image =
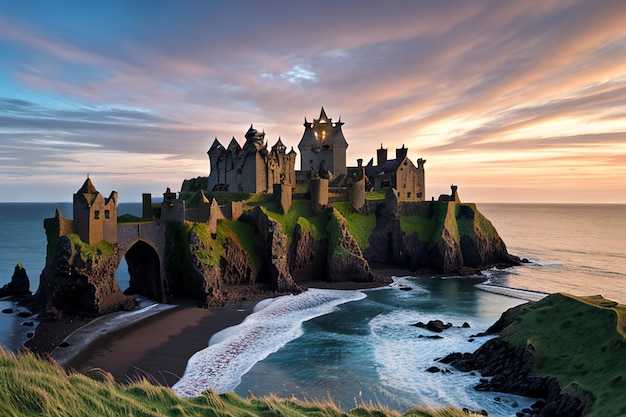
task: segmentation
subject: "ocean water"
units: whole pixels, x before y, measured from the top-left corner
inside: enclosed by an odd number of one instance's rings
[[[441,279],[400,277],[389,287],[363,291],[344,291],[312,289],[300,295],[280,298],[272,301],[250,316],[242,324],[213,337],[208,348],[195,354],[189,361],[184,376],[173,388],[181,396],[194,396],[208,387],[220,392],[234,391],[243,396],[252,393],[257,396],[273,393],[286,398],[319,399],[330,398],[346,409],[362,404],[380,404],[403,412],[417,404],[436,407],[450,405],[488,411],[490,415],[511,415],[533,402],[529,399],[505,394],[475,392],[472,387],[478,383],[479,377],[458,372],[430,373],[425,370],[432,366],[446,367],[435,360],[455,351],[474,351],[485,338],[472,340],[472,335],[485,330],[506,309],[524,301],[479,290],[473,286],[482,279]],[[429,338],[435,334],[412,325],[436,319],[451,323],[453,327],[441,333],[441,339]],[[461,327],[467,322],[470,328]]]
[[[589,295],[600,294],[615,301],[626,304],[626,205],[556,205],[552,204],[536,205],[481,204],[477,207],[492,222],[507,245],[509,252],[531,261],[532,263],[502,271],[489,271],[490,282],[497,285],[548,292],[564,292],[576,295]]]
[[[51,218],[55,216],[57,204],[53,203],[0,203],[0,288],[10,282],[16,264],[21,263],[26,270],[30,281],[30,287],[33,294],[37,290],[41,273],[45,265],[46,249],[47,242],[43,222],[45,218]],[[27,333],[33,331],[32,327],[24,326],[34,319],[19,317],[17,313],[28,311],[5,298],[0,298],[0,311],[7,309],[13,309],[15,313],[9,314],[0,313],[0,343],[7,348],[15,350],[27,340]],[[126,262],[122,261],[117,272],[117,279],[122,291],[128,288],[130,278]],[[120,203],[117,210],[121,214],[127,213],[135,215],[141,215],[141,203]],[[72,203],[59,203],[58,205],[64,217],[72,218]]]
[[[282,396],[316,399],[331,398],[345,408],[364,403],[381,404],[401,412],[414,405],[441,406],[450,405],[487,410],[492,416],[510,416],[532,400],[499,394],[474,392],[477,377],[456,372],[431,374],[425,370],[451,351],[474,351],[484,339],[471,340],[473,334],[483,331],[509,307],[557,291],[581,295],[599,294],[626,304],[626,205],[547,205],[479,204],[478,209],[490,219],[513,254],[529,259],[530,263],[504,270],[489,270],[479,277],[399,277],[393,286],[365,291],[312,290],[297,296],[282,297],[260,303],[256,311],[240,325],[220,333],[207,342],[207,347],[190,358],[185,375],[174,388],[183,396],[193,395],[208,387],[221,392],[233,390],[242,395],[276,393]],[[45,237],[42,218],[54,216],[54,204],[28,205],[0,203],[0,286],[8,282],[17,261],[24,264],[35,288],[45,259]],[[24,320],[13,314],[1,314],[0,319],[0,342],[10,347],[19,345],[25,338]],[[453,327],[443,332],[442,339],[431,339],[432,333],[411,325],[434,319],[452,323]],[[121,288],[127,287],[127,272],[122,264],[117,272]],[[122,212],[139,213],[141,205],[137,204]],[[14,306],[6,300],[0,300],[0,308]],[[67,215],[71,212],[69,205],[61,210]],[[460,327],[466,321],[471,328]]]

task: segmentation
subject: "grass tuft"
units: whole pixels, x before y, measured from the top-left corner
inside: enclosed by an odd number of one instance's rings
[[[296,399],[284,399],[271,395],[259,398],[253,396],[242,398],[233,393],[218,394],[209,390],[194,398],[179,398],[170,388],[152,385],[145,379],[136,381],[129,385],[120,385],[112,381],[97,381],[76,373],[67,373],[57,365],[24,351],[17,355],[0,348],[0,414],[4,417],[38,416],[61,417],[139,416],[146,417],[182,416],[259,417],[280,416],[289,417],[362,417],[394,417],[400,414],[381,407],[360,406],[345,413],[330,400],[316,401],[303,401]],[[415,417],[459,417],[468,415],[459,410],[452,410],[441,413],[424,409],[413,409],[404,415]]]

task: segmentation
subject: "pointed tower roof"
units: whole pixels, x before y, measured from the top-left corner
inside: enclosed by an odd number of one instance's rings
[[[224,148],[223,146],[216,137],[214,140],[212,145],[208,151],[209,154],[215,151],[219,151],[224,150]]]
[[[320,117],[316,120],[314,120],[315,122],[320,123],[326,123],[331,122],[332,119],[329,119],[326,114],[324,107],[322,106],[320,114]]]
[[[228,150],[233,153],[238,154],[241,150],[242,149],[240,145],[237,141],[234,136],[233,136],[228,146]]]
[[[87,194],[87,193],[91,194],[98,193],[97,189],[95,187],[88,176],[82,186],[77,192],[77,194]]]
[[[279,136],[278,140],[275,145],[271,148],[273,152],[275,150],[281,152],[285,153],[283,152],[286,150],[286,146],[283,143],[280,137]]]

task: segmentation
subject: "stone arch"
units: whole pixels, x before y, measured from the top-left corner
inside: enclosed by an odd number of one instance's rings
[[[142,239],[138,239],[127,249],[123,255],[128,266],[130,278],[129,287],[124,294],[138,294],[146,296],[159,302],[163,302],[164,298],[164,293],[161,263],[159,252],[154,246],[147,241]]]

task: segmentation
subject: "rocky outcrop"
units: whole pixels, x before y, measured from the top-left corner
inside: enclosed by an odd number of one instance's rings
[[[34,301],[36,310],[48,311],[53,309],[57,311],[69,310],[94,314],[101,314],[114,311],[133,309],[134,303],[121,292],[114,275],[119,263],[119,256],[117,247],[113,246],[110,254],[94,253],[85,253],[86,244],[81,244],[65,235],[60,237],[58,247],[54,258],[48,262],[42,274],[40,285]]]
[[[365,257],[371,262],[404,266],[415,272],[427,270],[447,274],[467,274],[493,266],[510,266],[519,264],[520,260],[509,254],[504,243],[493,226],[476,208],[474,204],[463,204],[455,201],[445,202],[424,202],[399,204],[394,192],[388,192],[384,203],[379,203],[376,209],[376,226],[369,238],[369,247],[365,252]],[[404,215],[410,215],[421,219],[424,225],[423,230],[406,235],[402,232],[400,218]]]
[[[513,393],[539,399],[531,409],[524,410],[520,416],[532,415],[558,417],[582,416],[588,413],[595,415],[623,415],[626,410],[624,406],[623,358],[626,353],[626,343],[621,322],[623,317],[623,306],[599,296],[579,297],[556,293],[548,296],[537,302],[530,302],[507,310],[494,325],[487,330],[487,334],[499,333],[498,337],[488,341],[473,353],[453,353],[440,360],[464,372],[479,371],[483,377],[474,389]]]
[[[14,269],[14,272],[11,278],[11,281],[0,289],[0,297],[9,296],[16,296],[29,295],[31,294],[30,287],[30,282],[27,274],[25,268],[23,268],[22,264],[17,264]]]
[[[328,239],[315,239],[311,231],[302,226],[302,222],[295,225],[289,253],[289,269],[296,282],[308,279],[321,279],[326,277],[326,260],[328,252]]]
[[[499,337],[488,341],[473,354],[452,353],[439,361],[445,364],[450,364],[462,372],[479,371],[483,377],[475,389],[479,391],[491,391],[511,393],[533,398],[541,399],[530,409],[526,410],[525,415],[535,415],[541,417],[582,417],[585,404],[579,399],[562,392],[560,384],[556,378],[536,376],[534,372],[535,350],[532,344],[514,347]]]
[[[261,268],[259,275],[263,276],[276,292],[298,292],[303,291],[295,282],[291,274],[289,264],[289,255],[290,251],[289,239],[282,231],[280,224],[274,220],[269,218],[258,206],[255,209],[241,217],[241,220],[251,225],[256,232],[260,234],[264,243],[264,247],[259,249],[258,253],[261,258]]]
[[[364,257],[361,249],[358,243],[348,230],[346,221],[335,208],[330,209],[330,220],[328,224],[329,247],[327,260],[328,276],[329,280],[334,282],[345,281],[368,282],[373,280],[370,267],[368,262]]]
[[[168,274],[187,278],[182,282],[178,279],[176,293],[200,300],[202,305],[210,307],[221,306],[229,302],[240,301],[248,296],[240,294],[250,292],[234,290],[237,286],[246,287],[253,286],[256,282],[257,272],[251,261],[250,256],[234,237],[228,236],[224,240],[222,253],[219,257],[219,262],[211,265],[202,259],[202,255],[215,249],[210,247],[192,229],[189,233],[189,244],[185,256],[189,261],[190,269],[187,273],[180,271],[175,274]]]

